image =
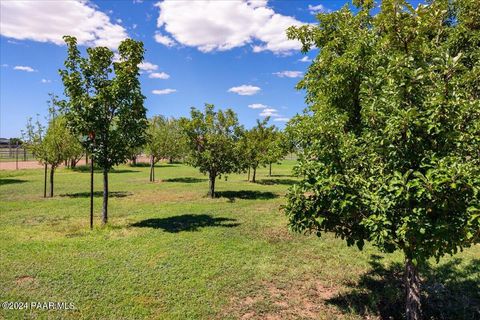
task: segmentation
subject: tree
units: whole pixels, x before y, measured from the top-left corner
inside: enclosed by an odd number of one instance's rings
[[[209,189],[208,194],[211,198],[215,198],[215,186],[216,178],[239,170],[238,142],[242,134],[243,129],[238,122],[237,116],[233,110],[229,109],[225,111],[214,111],[214,105],[210,104],[206,104],[204,113],[194,108],[191,109],[191,119],[182,118],[181,123],[187,137],[187,143],[189,147],[189,154],[188,161],[190,165],[199,168],[200,172],[209,175]]]
[[[31,117],[27,120],[26,131],[22,131],[22,134],[25,147],[32,152],[33,156],[44,166],[44,198],[48,197],[47,196],[47,183],[48,163],[45,161],[46,157],[45,153],[44,146],[42,142],[45,132],[45,128],[39,120],[37,114],[37,119],[34,124]]]
[[[272,176],[272,164],[277,163],[285,157],[289,150],[288,146],[285,142],[285,135],[280,131],[275,128],[271,133],[271,137],[268,144],[266,156],[266,159],[269,166],[269,176]]]
[[[265,166],[278,159],[273,160],[275,155],[274,151],[275,147],[275,142],[277,131],[276,126],[267,126],[270,117],[266,117],[263,121],[257,120],[256,126],[251,129],[246,131],[240,141],[241,154],[243,159],[244,168],[253,169],[252,182],[256,183],[256,172],[258,167]]]
[[[118,59],[113,62],[114,54],[110,49],[103,47],[87,48],[87,57],[82,57],[77,47],[76,37],[64,36],[68,49],[68,54],[65,64],[65,69],[60,71],[67,99],[64,110],[70,126],[75,133],[82,136],[84,148],[90,153],[92,169],[94,160],[103,171],[103,191],[102,224],[108,223],[108,173],[112,167],[128,160],[132,148],[142,145],[145,141],[145,130],[147,126],[146,111],[143,102],[145,98],[141,92],[139,77],[139,65],[143,60],[144,51],[142,42],[127,39],[121,42],[118,49]],[[92,178],[91,183],[91,191],[93,182]]]
[[[405,257],[406,319],[421,319],[419,267],[430,258],[438,260],[446,254],[451,254],[480,241],[480,76],[480,2],[463,0],[447,1],[432,1],[415,9],[403,0],[383,0],[379,14],[372,16],[373,1],[355,1],[360,6],[356,15],[347,6],[337,12],[317,15],[320,24],[289,28],[288,37],[302,41],[304,53],[314,46],[320,50],[298,87],[306,90],[306,101],[310,107],[304,114],[293,119],[289,125],[300,151],[296,173],[304,177],[300,184],[291,188],[285,208],[292,230],[320,233],[330,231],[361,248],[367,240],[385,252],[402,251]]]
[[[148,138],[145,147],[145,152],[150,158],[150,181],[155,181],[154,165],[162,159],[169,159],[169,161],[173,163],[173,159],[177,159],[185,155],[186,151],[186,137],[180,125],[179,120],[172,118],[169,119],[160,115],[161,116],[154,116],[149,122],[149,126],[147,130],[147,134]]]

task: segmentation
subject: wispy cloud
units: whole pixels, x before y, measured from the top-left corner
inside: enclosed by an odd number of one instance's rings
[[[264,109],[268,108],[268,106],[263,104],[257,103],[252,104],[248,105],[248,108],[255,109]]]
[[[173,39],[165,35],[163,35],[159,32],[156,32],[154,36],[155,41],[168,47],[171,47],[175,45],[176,43]]]
[[[45,83],[51,83],[51,80],[47,79],[41,79],[41,83],[47,84]]]
[[[158,65],[145,61],[140,64],[139,63],[139,68],[144,71],[149,72],[150,72],[154,71],[158,69]]]
[[[319,5],[308,5],[308,9],[310,12],[312,14],[327,13],[331,11],[323,5],[321,4],[317,4]]]
[[[305,56],[300,59],[298,61],[307,63],[313,61],[307,56]]]
[[[169,79],[170,77],[170,75],[164,72],[156,73],[156,72],[154,73],[150,73],[148,77],[154,79]]]
[[[169,88],[165,89],[160,89],[152,90],[152,93],[156,95],[165,95],[177,92],[177,90],[176,89],[172,89]]]
[[[259,92],[261,89],[260,87],[249,85],[240,85],[242,86],[233,87],[227,90],[229,92],[235,93],[241,95],[246,95],[248,96],[253,95]]]
[[[35,72],[36,70],[29,66],[16,66],[12,69],[16,70],[28,72]]]
[[[284,77],[293,78],[297,78],[302,76],[303,74],[303,72],[299,71],[280,71],[282,72],[278,72],[272,73],[275,75],[282,78]]]

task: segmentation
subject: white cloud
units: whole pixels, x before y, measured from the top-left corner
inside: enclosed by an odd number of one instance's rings
[[[165,95],[173,93],[177,91],[176,89],[155,89],[157,90],[152,90],[152,93],[158,95]]]
[[[47,84],[45,83],[51,83],[51,80],[47,79],[41,79],[41,83]]]
[[[317,5],[308,5],[308,10],[309,10],[311,14],[326,13],[330,12],[331,11],[324,6],[325,5],[319,4]]]
[[[282,78],[284,77],[293,78],[297,78],[302,76],[303,72],[299,71],[280,71],[282,72],[278,72],[272,73],[275,75]]]
[[[154,71],[158,69],[158,65],[145,61],[140,64],[139,65],[140,70],[147,71],[145,72],[150,72]]]
[[[94,46],[106,46],[110,48],[117,48],[119,43],[128,36],[124,28],[120,25],[111,22],[109,16],[100,11],[86,0],[64,1],[17,1],[0,1],[0,34],[6,37],[21,40],[30,40],[42,42],[51,42],[58,45],[64,45],[62,37],[67,34],[77,37],[77,41],[81,45]]]
[[[184,45],[195,47],[204,52],[229,50],[233,48],[251,44],[255,53],[267,50],[279,54],[284,54],[301,48],[300,42],[293,40],[288,40],[286,36],[286,29],[293,25],[302,25],[303,23],[292,17],[279,14],[267,6],[267,1],[263,0],[229,1],[211,1],[207,0],[185,1],[180,0],[176,1],[163,1],[156,4],[160,11],[157,23],[158,28],[162,29],[178,42]],[[158,39],[162,40],[163,35]]]
[[[170,78],[170,74],[169,76],[168,74],[164,72],[159,72],[161,73],[150,73],[148,77],[150,78],[159,79],[166,79]]]
[[[272,117],[279,117],[278,110],[273,108],[264,108],[260,114],[260,116],[267,117],[267,116]]]
[[[248,105],[248,108],[255,109],[264,109],[268,108],[268,106],[263,104],[257,103],[253,104]]]
[[[228,88],[228,92],[237,93],[235,94],[244,95],[253,95],[257,93],[262,89],[258,87],[250,85],[240,85],[242,86],[233,87],[229,89]]]
[[[287,117],[276,117],[278,118],[274,118],[273,121],[283,122],[287,122],[291,119]]]
[[[297,60],[301,62],[305,62],[307,63],[313,61],[307,56],[302,57],[301,59]]]
[[[175,45],[175,41],[173,39],[158,32],[156,32],[154,38],[156,42],[164,45],[168,47],[171,47]]]
[[[16,66],[12,69],[16,70],[28,72],[35,72],[36,70],[29,66]]]

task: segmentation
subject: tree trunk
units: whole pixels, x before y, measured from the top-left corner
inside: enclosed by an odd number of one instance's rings
[[[417,268],[413,263],[410,258],[406,258],[405,263],[405,273],[404,278],[406,294],[406,320],[421,320],[421,311],[420,288],[420,281]]]
[[[216,174],[212,173],[210,173],[209,176],[209,187],[208,196],[212,197],[210,198],[215,198],[215,186]]]
[[[104,168],[103,173],[103,198],[102,217],[102,223],[105,224],[108,222],[108,169]]]
[[[88,165],[88,153],[86,153],[85,158],[85,165]]]
[[[94,190],[94,162],[93,158],[91,158],[90,167],[90,228],[92,231],[93,227],[93,210]]]
[[[250,166],[248,169],[248,176],[247,181],[250,181]]]
[[[169,159],[169,163],[172,164],[173,163],[173,159],[171,156]]]
[[[55,167],[53,166],[51,166],[50,175],[50,197],[53,197],[54,193],[54,175]]]
[[[273,176],[272,175],[272,164],[270,161],[269,166],[269,177]]]
[[[153,177],[154,163],[154,159],[152,155],[150,158],[150,180],[148,181],[153,182]]]
[[[137,165],[137,158],[135,155],[132,159],[132,165],[135,166]]]
[[[47,194],[47,178],[48,166],[45,162],[44,169],[44,198],[46,198]]]
[[[253,183],[256,183],[256,167],[253,167],[253,171],[252,180]]]

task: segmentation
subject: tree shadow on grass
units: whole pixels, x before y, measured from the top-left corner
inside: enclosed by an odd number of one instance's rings
[[[128,164],[129,167],[150,167],[150,163],[146,162],[139,162],[136,164]],[[172,167],[176,167],[175,166],[174,164],[158,163],[157,163],[153,166],[156,168]]]
[[[90,172],[90,165],[78,165],[74,168],[71,168],[69,169],[75,172],[82,172],[80,173]],[[141,172],[137,170],[125,169],[117,169],[113,168],[108,172],[111,173],[126,173]],[[94,173],[103,173],[103,169],[99,167],[95,166],[94,167]]]
[[[299,181],[292,179],[262,179],[257,181],[258,184],[267,185],[277,185],[275,184],[284,185],[292,185],[299,182]]]
[[[223,227],[230,228],[238,226],[240,223],[234,223],[235,219],[218,217],[213,217],[209,215],[205,214],[196,215],[192,214],[186,214],[182,215],[163,218],[155,218],[143,220],[129,226],[136,227],[159,229],[172,233],[176,233],[184,231],[197,231],[201,228],[208,227]]]
[[[2,178],[1,180],[0,178],[0,185],[6,185],[10,184],[23,183],[27,182],[27,180],[15,179],[6,178]]]
[[[80,198],[86,198],[90,197],[90,192],[77,192],[79,193],[74,193],[60,194],[61,197]],[[109,194],[109,198],[121,198],[133,195],[133,193],[125,191],[110,191]],[[94,197],[103,197],[103,191],[95,191],[94,193]]]
[[[197,178],[191,177],[178,177],[180,178],[175,178],[165,179],[161,181],[168,182],[172,182],[189,183],[198,183],[203,182],[208,180],[206,179]]]
[[[441,265],[430,265],[421,270],[422,286],[422,311],[424,319],[480,319],[480,259],[474,259],[467,264],[459,267],[461,259],[457,258]],[[370,263],[372,269],[361,277],[357,284],[351,284],[351,291],[330,299],[326,301],[348,312],[353,312],[367,318],[373,314],[378,315],[382,319],[405,319],[405,314],[403,276],[403,265],[395,263],[386,268],[382,262],[380,256],[372,255]]]
[[[221,197],[228,198],[230,202],[235,202],[236,199],[240,199],[257,200],[257,199],[262,200],[277,198],[279,196],[274,193],[270,192],[265,192],[254,190],[256,191],[250,190],[242,190],[238,191],[223,191],[215,192],[215,196],[218,198]]]

